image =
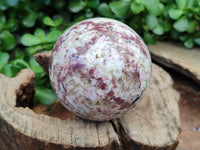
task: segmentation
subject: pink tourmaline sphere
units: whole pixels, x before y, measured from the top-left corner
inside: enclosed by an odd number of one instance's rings
[[[142,98],[149,84],[151,76],[151,60],[148,48],[136,32],[126,25],[116,20],[104,18],[95,18],[91,19],[85,20],[74,25],[63,33],[54,46],[51,56],[49,70],[49,74],[52,86],[58,98],[63,106],[70,111],[83,118],[98,121],[110,120],[121,116],[134,107],[137,102]]]

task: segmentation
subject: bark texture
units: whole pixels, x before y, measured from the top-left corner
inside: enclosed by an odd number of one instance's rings
[[[66,110],[57,102],[52,106],[46,109],[42,106],[32,108],[34,93],[34,74],[31,70],[26,69],[21,72],[14,78],[8,78],[3,75],[0,75],[0,143],[0,149],[5,150],[57,150],[80,150],[92,149],[99,150],[134,150],[171,150],[175,149],[178,143],[178,136],[180,132],[180,124],[178,104],[179,95],[172,87],[172,78],[163,69],[153,64],[152,68],[153,70],[150,86],[145,96],[137,106],[123,117],[118,119],[106,122],[95,122],[82,119],[72,114]],[[50,56],[50,52],[36,54],[35,58],[44,68],[47,72],[48,61]],[[58,112],[66,113],[66,118],[60,118]]]

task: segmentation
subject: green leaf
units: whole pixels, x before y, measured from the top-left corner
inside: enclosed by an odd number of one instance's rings
[[[56,99],[56,96],[52,89],[46,88],[36,87],[35,100],[45,105],[53,105],[51,104],[55,103]]]
[[[33,12],[31,13],[26,16],[25,17],[22,22],[24,26],[29,27],[33,27],[35,24],[37,16],[35,12]]]
[[[29,63],[30,67],[33,71],[34,72],[37,79],[39,80],[41,78],[45,76],[45,73],[41,66],[40,66],[34,58],[33,56],[30,56],[28,63]]]
[[[41,42],[43,41],[45,37],[45,33],[43,29],[37,28],[34,33],[35,36],[39,38]]]
[[[127,2],[128,2],[128,3],[132,1],[133,0],[121,0],[119,1]],[[139,2],[141,0],[136,0]]]
[[[168,3],[172,0],[159,0],[164,3]]]
[[[24,59],[25,55],[24,51],[19,51],[15,52],[14,56],[15,54],[15,59]]]
[[[6,30],[4,31],[0,34],[0,38],[2,43],[3,49],[7,51],[11,50],[16,46],[16,42],[15,38],[13,34]]]
[[[109,6],[114,13],[115,14],[117,15],[115,16],[121,17],[122,17],[122,18],[127,16],[127,13],[129,9],[130,5],[130,3],[125,1],[112,1],[114,2],[110,2],[109,5]]]
[[[175,20],[179,18],[183,13],[182,10],[176,9],[172,8],[174,9],[170,9],[169,12],[169,14],[170,18],[175,19]]]
[[[145,43],[146,43],[150,45],[154,45],[156,43],[152,35],[148,32],[144,32],[144,39]]]
[[[37,68],[39,66],[40,66],[37,62],[32,55],[29,57],[29,62],[28,60],[29,65],[32,70],[36,70],[34,69]]]
[[[9,54],[5,52],[0,52],[0,71],[4,66],[5,65],[8,63],[9,58]]]
[[[76,13],[82,10],[83,10],[83,9],[85,6],[85,4],[83,0],[72,0],[74,1],[70,1],[69,6],[70,11],[74,13]]]
[[[8,4],[6,5],[13,7],[17,5],[18,4],[18,0],[6,0],[4,1]]]
[[[55,16],[54,19],[55,26],[57,27],[62,24],[63,20],[64,19],[60,16]]]
[[[25,46],[31,46],[36,45],[41,43],[41,42],[40,38],[37,37],[31,34],[24,34],[21,39],[21,43]]]
[[[56,26],[54,22],[50,17],[46,16],[45,18],[44,16],[43,22],[44,24],[50,26],[55,27]]]
[[[160,3],[159,2],[160,13],[158,14],[162,14],[166,11],[165,6],[164,4]]]
[[[99,4],[99,0],[89,0],[88,2],[88,6],[92,8],[96,8]]]
[[[160,4],[159,0],[144,0],[144,5],[146,9],[147,9],[149,13],[156,16],[160,14],[161,13],[160,9],[160,5],[158,4]]]
[[[94,15],[93,10],[92,12],[91,8],[87,8],[85,14],[86,18],[92,18]]]
[[[0,31],[4,29],[6,22],[6,18],[3,14],[1,15],[0,13]]]
[[[55,43],[46,43],[43,45],[43,49],[49,51],[47,50],[52,50]]]
[[[180,34],[180,32],[179,32],[174,29],[171,29],[173,30],[169,33],[171,33],[171,37],[174,39],[178,39]]]
[[[194,42],[192,38],[190,38],[184,42],[185,47],[190,48],[192,48],[194,46]]]
[[[188,0],[187,3],[187,7],[189,8],[193,8],[194,2],[196,0]]]
[[[49,32],[44,39],[46,42],[54,42],[59,38],[62,33],[58,30],[54,30],[50,32]]]
[[[164,29],[165,32],[167,32],[171,30],[171,24],[166,20],[164,20],[163,23],[163,25],[162,25]]]
[[[35,83],[35,87],[44,87],[51,88],[51,85],[48,78],[44,76],[45,77],[40,78],[36,78]]]
[[[18,29],[18,25],[17,20],[13,19],[9,19],[6,24],[5,27],[6,29],[12,32],[12,31],[16,31]]]
[[[5,0],[0,0],[0,10],[3,11],[7,9],[8,8],[6,3]]]
[[[30,68],[27,62],[26,62],[22,59],[15,59],[15,60],[11,62],[11,66],[12,64],[11,68],[12,72],[12,76],[16,76],[22,69],[26,68]]]
[[[44,0],[45,5],[49,5],[51,2],[51,0]]]
[[[186,17],[183,17],[181,18],[174,23],[173,27],[179,32],[183,32],[187,30],[188,26],[188,21]]]
[[[183,34],[179,36],[179,38],[181,42],[185,42],[189,37],[187,34]]]
[[[198,23],[194,20],[195,21],[190,21],[188,24],[187,32],[190,33],[191,33],[195,32],[197,24]]]
[[[154,33],[158,35],[162,35],[164,33],[164,29],[163,28],[159,23],[153,31]]]
[[[5,25],[1,22],[0,23],[0,31],[2,31],[3,30]]]
[[[138,14],[144,10],[144,8],[143,4],[139,4],[135,1],[134,0],[131,4],[131,10],[134,14]]]
[[[113,14],[110,8],[107,4],[108,3],[101,3],[98,8],[97,10],[99,14],[101,14],[103,16],[108,17],[112,17],[113,15]]]
[[[143,0],[136,0],[134,1],[138,4],[143,4]]]
[[[4,24],[6,23],[6,16],[2,14],[0,14],[0,22]]]
[[[198,0],[197,2],[200,7],[200,1]]]
[[[199,38],[195,38],[194,41],[196,44],[200,46],[200,36]]]
[[[7,64],[2,68],[1,73],[3,73],[5,76],[9,77],[13,77],[14,75],[12,71],[12,65],[11,64]]]
[[[195,13],[194,16],[196,20],[200,21],[200,13]]]
[[[22,59],[15,59],[12,63],[13,65],[21,69],[28,68],[30,68],[29,64],[25,61]]]
[[[144,20],[141,20],[139,15],[136,16],[131,18],[131,19],[128,24],[131,28],[133,28],[138,34],[142,34],[144,29],[142,28],[141,28],[143,21]],[[148,29],[146,26],[147,30],[148,30]]]
[[[188,0],[175,0],[176,3],[178,8],[182,10],[184,9],[186,5]]]
[[[32,55],[39,51],[40,50],[44,48],[40,45],[35,45],[33,46],[27,47],[26,50],[26,54],[28,55]]]
[[[154,15],[148,14],[150,15],[147,15],[145,19],[146,21],[146,23],[149,29],[152,30],[155,28],[156,28],[156,27],[158,24],[157,16],[156,18]]]

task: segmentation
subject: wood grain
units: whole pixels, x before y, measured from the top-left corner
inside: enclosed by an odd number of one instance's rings
[[[152,59],[156,62],[161,64],[172,69],[173,69],[190,78],[199,84],[200,84],[200,71],[199,67],[200,61],[199,62],[200,52],[198,47],[196,47],[189,49],[185,47],[180,43],[172,42],[163,42],[159,41],[155,44],[157,45],[149,45],[148,47],[150,51]]]
[[[123,117],[113,122],[114,123],[121,138],[121,140],[125,147],[125,149],[132,149],[132,147],[136,147],[139,150],[153,150],[151,149],[161,150],[165,149],[168,150],[175,149],[178,143],[178,136],[180,132],[180,126],[179,111],[178,106],[179,94],[175,90],[171,88],[173,82],[169,75],[165,71],[159,67],[153,64],[153,71],[151,83],[149,89],[146,94],[142,101],[131,111]]]
[[[45,149],[43,150],[64,149],[102,149],[119,149],[120,145],[117,134],[115,132],[110,122],[93,122],[81,119],[82,118],[75,117],[66,120],[62,120],[58,118],[52,117],[46,115],[34,113],[30,108],[16,107],[16,91],[22,86],[26,87],[28,82],[29,84],[33,81],[34,75],[31,70],[27,69],[22,71],[16,78],[8,78],[0,74],[0,87],[1,91],[0,98],[0,128],[1,126],[0,135],[0,146],[5,150],[28,150],[26,149],[34,150]]]
[[[132,110],[123,117],[118,119],[106,122],[95,122],[82,119],[72,114],[64,115],[67,118],[56,116],[61,114],[57,112],[62,110],[62,113],[70,113],[62,108],[58,102],[49,109],[45,109],[40,106],[36,108],[35,106],[31,110],[29,103],[18,103],[17,96],[23,97],[28,100],[33,100],[34,92],[34,74],[30,69],[23,70],[16,78],[8,78],[3,75],[0,75],[0,146],[3,150],[28,150],[26,149],[35,150],[72,150],[70,149],[79,150],[89,149],[104,150],[155,150],[170,150],[175,149],[178,143],[178,137],[180,130],[180,125],[179,112],[177,103],[180,95],[172,88],[172,80],[168,74],[161,68],[153,64],[153,70],[151,84],[143,100]],[[40,57],[41,64],[47,72],[47,68],[50,55],[50,51],[45,53],[36,54],[35,58]],[[20,90],[28,88],[30,90]],[[49,114],[48,110],[51,111]]]

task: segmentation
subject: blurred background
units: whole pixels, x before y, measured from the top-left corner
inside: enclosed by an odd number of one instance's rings
[[[126,24],[136,31],[143,39],[147,45],[156,45],[158,41],[163,41],[176,42],[187,51],[192,54],[192,50],[194,47],[199,50],[200,42],[200,0],[106,0],[35,0],[0,0],[0,73],[1,73],[8,77],[15,77],[23,68],[29,68],[33,70],[36,76],[35,88],[36,92],[35,97],[36,103],[41,103],[47,105],[52,105],[56,101],[56,97],[53,91],[52,91],[48,77],[40,66],[32,56],[36,53],[51,50],[59,36],[68,28],[79,21],[90,18],[99,17],[106,17],[116,19]],[[188,100],[193,96],[193,99],[200,100],[198,85],[189,79],[184,86],[179,80],[186,80],[182,75],[169,70],[175,78],[175,88],[184,95],[189,90],[183,91],[189,87],[194,87],[197,96],[189,95]],[[181,101],[181,105],[183,104],[184,109],[188,110],[187,105],[192,104],[191,108],[195,107],[196,111],[192,115],[197,114],[194,120],[198,118],[198,123],[189,127],[189,130],[194,131],[196,139],[200,140],[200,125],[199,110],[195,106],[200,106],[199,102],[195,103],[186,101],[187,102]],[[200,67],[200,61],[193,66]],[[188,111],[187,116],[189,117],[192,111]],[[163,65],[162,60],[159,63]],[[195,144],[196,148],[199,145]],[[193,61],[194,57],[191,58]]]

